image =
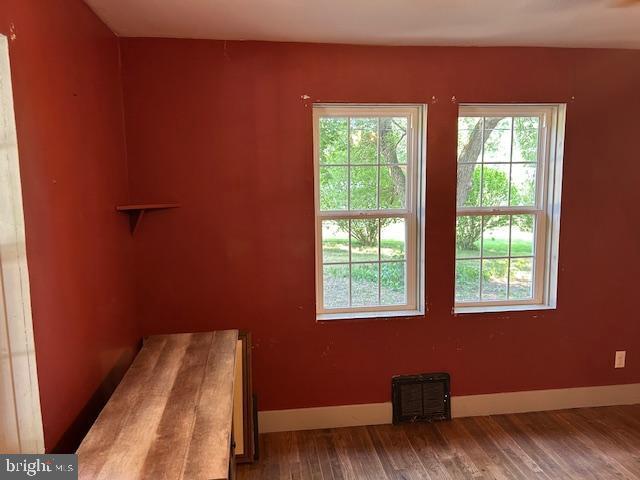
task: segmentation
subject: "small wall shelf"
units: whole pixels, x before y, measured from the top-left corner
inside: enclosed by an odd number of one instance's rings
[[[170,209],[181,207],[179,203],[155,203],[153,204],[138,204],[116,205],[116,211],[128,214],[129,215],[131,234],[134,235],[142,219],[147,211]]]

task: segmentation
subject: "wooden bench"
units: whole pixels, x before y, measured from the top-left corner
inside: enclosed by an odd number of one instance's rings
[[[140,352],[78,449],[80,479],[130,480],[139,479],[151,479],[226,480],[233,477],[235,468],[232,431],[233,400],[238,330],[201,333],[152,336],[146,339]]]

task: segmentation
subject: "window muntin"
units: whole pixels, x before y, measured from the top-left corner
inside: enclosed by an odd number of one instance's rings
[[[460,106],[458,125],[458,148],[455,307],[472,307],[530,305],[553,306],[555,299],[555,280],[557,257],[557,234],[559,226],[560,174],[556,175],[556,164],[561,164],[561,141],[558,134],[562,126],[558,106],[514,105],[510,106]]]
[[[382,312],[417,312],[421,298],[418,259],[422,243],[419,239],[420,185],[418,180],[420,169],[420,126],[422,119],[422,106],[374,106],[316,105],[314,109],[314,135],[316,204],[317,312],[320,319],[347,317],[351,314],[366,314],[377,317]]]

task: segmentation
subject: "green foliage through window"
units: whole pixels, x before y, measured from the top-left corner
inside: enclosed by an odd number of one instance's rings
[[[459,210],[456,227],[456,302],[497,301],[511,299],[528,299],[533,293],[533,273],[535,214],[485,214],[464,215],[463,208],[481,209],[507,207],[526,207],[535,205],[540,119],[536,117],[463,117],[459,118],[458,171],[457,205]]]

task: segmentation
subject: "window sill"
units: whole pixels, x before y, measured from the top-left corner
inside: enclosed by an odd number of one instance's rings
[[[315,319],[319,322],[341,320],[370,319],[378,319],[400,317],[423,316],[425,312],[422,310],[399,310],[397,311],[383,311],[361,312],[355,312],[351,313],[347,312],[336,313],[328,314],[330,313],[317,314]]]
[[[557,309],[555,305],[537,304],[531,304],[527,305],[492,305],[484,306],[454,307],[454,314],[463,314],[486,313],[515,312],[513,311],[528,311],[551,310]]]

